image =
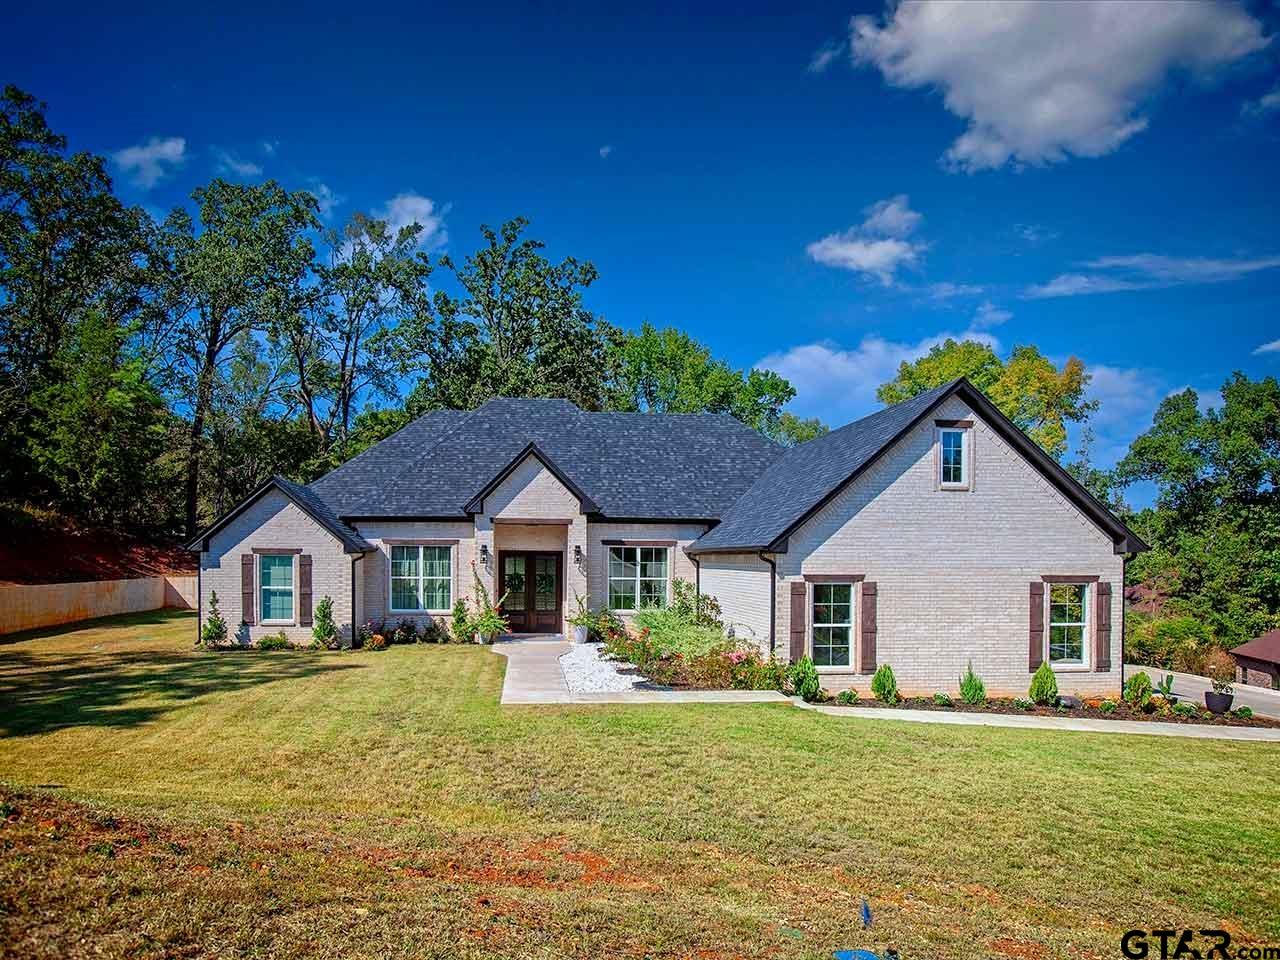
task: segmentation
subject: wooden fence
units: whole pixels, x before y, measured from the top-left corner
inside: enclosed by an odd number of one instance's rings
[[[198,578],[193,575],[183,576],[161,576],[122,580],[30,585],[0,584],[0,634],[4,634],[120,614],[147,611],[163,608],[195,609]]]

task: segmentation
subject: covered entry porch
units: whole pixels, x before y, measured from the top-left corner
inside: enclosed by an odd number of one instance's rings
[[[495,601],[502,599],[502,611],[509,621],[511,634],[560,634],[566,631],[565,618],[572,605],[566,570],[572,559],[569,555],[569,522],[509,522],[497,521],[493,524]]]

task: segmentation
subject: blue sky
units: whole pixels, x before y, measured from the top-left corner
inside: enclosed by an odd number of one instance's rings
[[[40,14],[33,5],[0,14],[8,42],[4,76],[48,102],[50,122],[78,147],[109,155],[122,197],[162,212],[215,174],[315,190],[335,225],[357,209],[424,222],[431,246],[462,253],[476,245],[478,224],[526,214],[552,254],[592,259],[602,272],[588,305],[617,324],[677,324],[740,366],[765,361],[797,384],[796,412],[839,424],[873,409],[875,385],[942,335],[972,333],[1001,347],[1032,342],[1057,359],[1078,354],[1095,373],[1097,460],[1108,465],[1147,424],[1161,397],[1185,385],[1212,392],[1234,368],[1255,376],[1280,373],[1280,39],[1280,4],[1190,4],[817,5],[783,14],[744,7],[611,11],[599,3],[548,10],[492,4],[365,13],[348,5],[315,3],[302,12],[220,4],[218,16],[165,7]]]

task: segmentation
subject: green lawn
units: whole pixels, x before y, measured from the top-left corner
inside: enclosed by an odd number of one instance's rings
[[[1276,745],[918,725],[833,718],[783,705],[712,706],[499,707],[504,658],[485,648],[416,646],[375,653],[193,653],[191,617],[156,613],[0,642],[0,784],[14,814],[0,831],[0,955],[16,957],[114,956],[431,957],[829,957],[832,948],[895,945],[905,957],[1118,957],[1119,932],[1131,928],[1224,926],[1246,941],[1280,942],[1280,792]],[[861,897],[870,900],[877,922],[869,935],[856,920]]]

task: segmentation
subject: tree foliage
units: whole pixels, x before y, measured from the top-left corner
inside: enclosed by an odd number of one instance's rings
[[[879,386],[877,397],[886,404],[897,403],[964,376],[1051,456],[1060,460],[1067,450],[1067,429],[1069,424],[1085,422],[1098,404],[1084,397],[1089,378],[1082,361],[1072,356],[1059,369],[1034,346],[1016,346],[1004,361],[986,344],[971,340],[959,341],[948,339],[914,362],[902,361],[895,378]]]

